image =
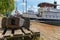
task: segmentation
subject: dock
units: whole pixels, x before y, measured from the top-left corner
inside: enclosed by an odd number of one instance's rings
[[[40,31],[40,40],[60,40],[60,26],[56,26],[47,24],[41,23],[38,21],[33,21],[35,22],[31,22],[31,26],[35,27],[36,28]]]

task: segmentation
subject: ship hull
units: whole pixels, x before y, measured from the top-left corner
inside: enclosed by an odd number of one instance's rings
[[[45,23],[50,24],[59,25],[60,27],[60,19],[38,19],[41,23]]]

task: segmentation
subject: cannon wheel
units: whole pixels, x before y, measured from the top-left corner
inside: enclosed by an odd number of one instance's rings
[[[2,25],[1,23],[2,27],[2,28],[6,28],[6,22],[7,18],[5,16],[2,20]]]

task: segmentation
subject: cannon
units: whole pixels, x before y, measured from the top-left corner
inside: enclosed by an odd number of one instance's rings
[[[1,25],[2,25],[2,27],[4,30],[3,34],[5,34],[6,30],[9,29],[12,30],[13,32],[14,30],[21,29],[21,28],[29,29],[30,26],[30,21],[29,18],[24,18],[24,17],[14,17],[14,16],[10,16],[10,17],[4,17],[4,18],[2,18],[2,24]],[[22,18],[23,20],[21,20]],[[22,22],[23,24],[21,24]],[[21,22],[21,21],[23,21]],[[15,34],[13,33],[13,34]],[[21,20],[21,21],[20,20]]]
[[[22,15],[18,15],[18,16],[8,16],[8,17],[4,17],[2,18],[2,23],[1,24],[2,25],[2,28],[4,30],[3,32],[2,35],[4,35],[3,40],[7,39],[6,40],[32,40],[33,39],[33,40],[36,40],[37,39],[40,38],[40,32],[35,30],[34,27],[30,27],[30,19],[28,17],[24,17]],[[8,30],[11,30],[12,31],[11,33],[12,33],[12,36],[11,35],[5,35]],[[15,30],[19,30],[19,32]],[[32,28],[33,28],[33,29]],[[15,31],[16,31],[16,32]],[[20,33],[19,33],[20,32]],[[16,34],[17,33],[17,34]]]

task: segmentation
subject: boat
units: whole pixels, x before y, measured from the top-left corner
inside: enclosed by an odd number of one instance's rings
[[[59,24],[60,24],[60,9],[57,8],[57,6],[59,6],[60,6],[60,5],[57,4],[57,2],[55,0],[54,3],[49,3],[45,2],[41,3],[38,4],[39,9],[38,10],[38,17],[41,17],[36,19],[40,20],[40,22],[48,23],[53,24],[51,23],[56,24],[54,23]]]

